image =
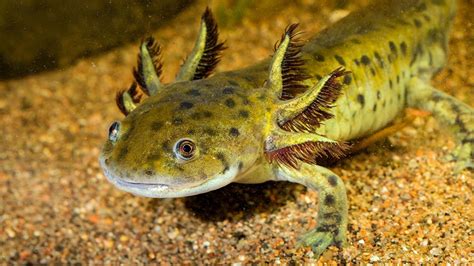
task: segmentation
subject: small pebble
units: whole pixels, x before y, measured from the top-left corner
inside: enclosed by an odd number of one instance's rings
[[[370,258],[370,262],[376,262],[380,261],[380,258],[378,256],[374,255],[373,254]]]
[[[438,248],[434,248],[429,251],[431,255],[432,254],[434,256],[440,256],[442,253],[442,249]]]

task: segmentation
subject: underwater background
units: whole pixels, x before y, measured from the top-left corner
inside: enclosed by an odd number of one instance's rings
[[[368,4],[369,0],[337,1],[298,0],[252,1],[248,0],[204,1],[138,1],[131,3],[96,1],[64,3],[52,0],[39,3],[33,1],[0,1],[0,264],[53,263],[170,263],[174,264],[219,263],[227,264],[312,262],[310,249],[295,247],[297,237],[316,225],[317,194],[301,186],[284,182],[255,185],[231,185],[207,194],[177,199],[156,199],[140,198],[118,190],[106,180],[98,163],[99,152],[111,121],[123,118],[114,103],[115,93],[131,84],[139,40],[151,33],[163,47],[164,82],[172,81],[183,59],[192,50],[202,12],[208,4],[213,10],[227,46],[217,71],[231,70],[252,64],[271,55],[275,44],[288,24],[298,21],[306,39],[356,9]],[[423,117],[386,140],[336,164],[333,169],[345,182],[349,199],[349,246],[342,250],[332,247],[323,254],[320,262],[337,263],[400,262],[431,262],[474,263],[473,172],[453,175],[453,164],[444,160],[455,143],[432,117]],[[469,104],[474,106],[474,28],[471,12],[474,8],[474,0],[458,1],[458,11],[449,44],[450,54],[447,66],[433,79],[433,85]]]

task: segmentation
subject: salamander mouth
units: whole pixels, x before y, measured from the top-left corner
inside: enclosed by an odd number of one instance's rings
[[[102,156],[99,160],[102,169],[109,182],[113,184],[119,189],[133,194],[139,196],[154,198],[173,198],[190,196],[205,193],[222,187],[232,182],[238,173],[238,166],[229,167],[226,171],[199,183],[177,184],[169,184],[146,182],[138,182],[125,180],[114,172],[106,162],[105,164],[105,160]],[[157,176],[156,180],[161,180]]]
[[[170,186],[165,184],[155,183],[150,183],[132,182],[126,181],[119,178],[115,179],[114,179],[113,183],[120,187],[126,187],[136,189],[140,189],[145,190],[149,189],[158,190],[164,190],[169,189]]]
[[[161,197],[158,195],[167,194],[172,190],[170,185],[159,183],[153,183],[137,182],[129,181],[125,180],[112,171],[105,161],[105,158],[100,158],[99,161],[102,169],[109,182],[116,186],[119,189],[139,196],[150,197]]]

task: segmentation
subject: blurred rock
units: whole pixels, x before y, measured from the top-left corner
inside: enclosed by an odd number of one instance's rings
[[[0,44],[0,79],[11,78],[64,66],[72,63],[77,58],[96,54],[129,41],[137,39],[166,22],[194,0],[162,0],[158,1],[146,0],[124,1],[101,0],[83,1],[66,1],[56,0],[38,1],[32,0],[16,1],[0,0],[0,35],[2,40]]]

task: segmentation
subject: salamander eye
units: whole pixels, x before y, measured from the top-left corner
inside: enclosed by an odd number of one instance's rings
[[[111,142],[115,143],[118,139],[120,127],[120,122],[119,122],[115,121],[117,122],[112,123],[110,127],[109,128],[109,133],[108,137]]]
[[[196,146],[194,142],[192,140],[188,139],[180,139],[180,140],[176,142],[175,146],[174,151],[178,159],[184,160],[187,161],[193,158],[196,152]]]

